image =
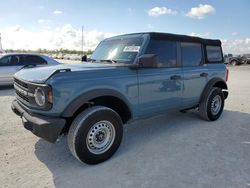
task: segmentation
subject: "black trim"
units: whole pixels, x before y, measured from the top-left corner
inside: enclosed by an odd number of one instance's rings
[[[69,104],[70,105],[66,107],[61,116],[64,117],[72,117],[77,110],[84,104],[85,104],[89,101],[95,98],[100,97],[110,96],[118,98],[124,102],[127,106],[129,110],[131,115],[132,115],[131,111],[132,112],[129,101],[121,94],[119,92],[109,89],[95,89],[97,90],[92,90],[86,93],[84,93],[77,98]]]
[[[162,33],[152,32],[153,33],[149,33],[152,39],[169,40],[177,41],[181,42],[185,42],[200,43],[207,45],[221,45],[221,41],[219,40],[208,39],[204,39],[199,37],[190,36],[186,35],[182,35],[166,33]]]
[[[139,34],[143,35],[144,34],[149,34],[152,40],[153,39],[166,40],[170,40],[182,42],[195,42],[204,44],[209,45],[217,45],[221,46],[221,41],[218,39],[206,39],[198,37],[185,35],[173,34],[169,33],[151,32],[142,32],[140,33],[132,33],[128,34],[120,35],[114,37],[108,38],[110,39],[114,38],[119,37],[130,35],[134,35]]]
[[[13,100],[11,108],[14,113],[22,118],[23,126],[37,136],[42,138],[50,142],[55,142],[59,136],[63,129],[66,123],[65,119],[59,118],[52,118],[35,114],[32,114],[32,115],[27,112],[20,106],[16,100]]]
[[[208,93],[216,83],[222,82],[226,87],[222,89],[224,89],[227,90],[228,88],[226,83],[223,79],[219,78],[214,78],[212,79],[208,82],[203,90],[203,91],[200,98],[200,102],[203,100],[206,95],[207,91]],[[227,98],[228,94],[228,92],[227,91],[223,91],[225,99]]]

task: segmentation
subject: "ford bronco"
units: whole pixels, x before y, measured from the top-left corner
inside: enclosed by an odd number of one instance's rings
[[[228,71],[223,63],[223,55],[220,40],[213,40],[196,37],[163,33],[136,33],[117,36],[103,40],[97,47],[90,59],[83,63],[67,64],[62,64],[54,66],[26,68],[16,73],[14,77],[14,85],[16,97],[12,104],[12,109],[22,120],[24,127],[40,137],[50,142],[55,142],[60,135],[67,135],[69,149],[78,160],[90,164],[97,164],[110,158],[118,148],[122,140],[123,134],[123,125],[132,121],[165,113],[171,110],[185,111],[191,109],[197,109],[202,118],[209,121],[217,120],[221,116],[224,106],[224,101],[228,95],[226,82],[228,77]]]

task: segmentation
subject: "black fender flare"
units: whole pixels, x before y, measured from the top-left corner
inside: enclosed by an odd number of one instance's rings
[[[231,58],[229,62],[231,65],[232,61],[238,61],[236,62],[241,63],[241,60],[237,58]]]
[[[110,89],[93,89],[95,90],[91,90],[82,94],[71,102],[64,110],[61,115],[63,117],[67,117],[65,118],[72,117],[77,110],[83,105],[87,103],[88,103],[88,101],[92,100],[92,99],[104,96],[108,96],[115,97],[119,99],[124,102],[127,106],[132,116],[132,110],[131,105],[128,100],[124,95],[117,91]]]
[[[224,95],[225,99],[228,97],[228,91],[225,90],[228,90],[228,87],[226,83],[222,78],[216,78],[218,77],[214,78],[208,81],[208,82],[203,90],[203,91],[200,98],[200,102],[204,99],[206,95],[213,87],[217,85],[218,86],[220,86],[223,90]]]

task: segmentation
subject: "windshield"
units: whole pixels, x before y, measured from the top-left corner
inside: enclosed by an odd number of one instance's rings
[[[90,60],[94,62],[115,63],[133,63],[133,62],[141,47],[143,41],[143,37],[130,37],[126,36],[126,37],[117,38],[113,39],[109,39],[101,42],[97,47],[92,55]]]

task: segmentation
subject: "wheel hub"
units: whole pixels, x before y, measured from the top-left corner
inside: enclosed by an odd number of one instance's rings
[[[217,115],[219,112],[221,108],[221,102],[222,104],[221,97],[218,95],[216,95],[213,99],[211,105],[211,112],[213,115]]]
[[[91,153],[97,154],[101,154],[108,150],[110,148],[114,141],[115,135],[115,129],[112,123],[108,121],[100,121],[96,123],[90,128],[90,129],[86,138],[86,143],[88,148]]]
[[[100,131],[96,133],[98,134],[95,135],[95,138],[96,142],[100,143],[104,140],[106,136],[104,131]]]

